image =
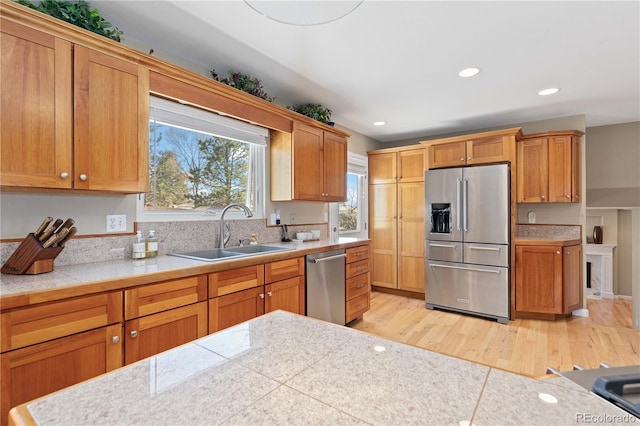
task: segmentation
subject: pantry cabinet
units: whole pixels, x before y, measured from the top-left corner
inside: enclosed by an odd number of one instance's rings
[[[376,286],[397,289],[420,293],[424,291],[424,147],[408,147],[387,149],[369,152],[369,206],[372,267],[371,285]]]
[[[517,203],[542,203],[549,202],[558,203],[581,202],[581,155],[580,138],[584,133],[577,131],[566,131],[564,132],[551,132],[526,135],[517,143]]]
[[[256,317],[273,310],[281,309],[304,315],[305,311],[305,302],[304,257],[299,257],[268,263],[264,265],[258,265],[218,272],[209,274],[209,334]]]
[[[1,370],[1,412],[2,424],[6,424],[9,409],[14,406],[115,369],[122,366],[122,292],[111,292],[97,295],[69,299],[2,312],[1,317],[2,336],[0,360]]]
[[[345,135],[300,123],[294,122],[293,133],[273,132],[270,144],[271,170],[271,201],[302,200],[332,202],[346,200],[347,148],[347,139]]]
[[[3,187],[16,187],[96,190],[129,193],[146,192],[148,188],[148,126],[149,106],[148,69],[123,59],[75,44],[56,36],[3,18],[1,27],[2,57],[0,79],[2,103],[1,144],[1,178]]]
[[[142,359],[205,336],[207,332],[207,275],[201,275],[147,285],[125,290],[124,359],[126,365]]]
[[[565,245],[551,244],[542,244],[538,245],[516,245],[516,283],[515,288],[516,312],[562,315],[570,314],[574,310],[579,309],[582,304],[582,249],[580,244]]]

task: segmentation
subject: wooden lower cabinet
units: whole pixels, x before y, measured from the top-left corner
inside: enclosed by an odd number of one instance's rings
[[[279,309],[303,315],[305,314],[305,280],[304,276],[299,276],[289,279],[265,285],[265,313]]]
[[[122,327],[120,323],[7,352],[0,355],[1,373],[1,425],[8,424],[8,412],[12,407],[118,368],[122,366],[122,342],[121,335]]]
[[[580,245],[565,246],[551,245],[516,245],[516,313],[533,313],[559,315],[564,315],[582,307],[582,250]]]
[[[125,344],[124,345],[125,351],[124,360],[126,365],[197,339],[207,335],[207,301],[185,306],[131,320],[125,322],[124,331]]]
[[[264,314],[264,287],[260,286],[211,299],[208,301],[209,307],[209,334],[232,326]]]
[[[345,280],[345,321],[348,323],[358,318],[362,318],[365,312],[369,310],[370,306],[370,287],[371,283],[370,262],[370,245],[348,248],[346,251]]]

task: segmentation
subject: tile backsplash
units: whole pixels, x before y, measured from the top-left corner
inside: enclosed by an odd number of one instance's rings
[[[149,229],[154,229],[159,240],[159,255],[178,252],[201,250],[215,247],[217,243],[217,237],[219,226],[219,221],[192,221],[188,222],[142,222],[137,224],[137,229],[142,231],[143,236],[147,235]],[[132,251],[133,235],[119,235],[81,238],[74,238],[66,243],[65,248],[55,260],[55,265],[68,265],[131,258]],[[264,219],[245,219],[243,220],[224,220],[229,225],[231,238],[226,246],[237,246],[241,238],[250,237],[251,233],[256,234],[259,243],[267,243],[280,242],[282,235],[282,226],[266,226]],[[328,238],[328,227],[327,223],[307,225],[288,225],[289,233],[292,239],[296,232],[320,230],[320,239]],[[0,262],[4,263],[18,246],[20,242],[0,243]]]

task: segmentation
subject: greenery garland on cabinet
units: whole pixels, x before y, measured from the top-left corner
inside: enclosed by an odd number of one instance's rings
[[[268,95],[264,90],[261,82],[259,79],[252,75],[243,74],[236,71],[230,70],[228,72],[230,76],[220,79],[214,68],[210,72],[213,79],[220,82],[270,102],[274,102],[275,98]]]
[[[80,0],[74,2],[59,0],[42,0],[35,4],[28,0],[13,0],[18,3],[58,19],[69,23],[97,34],[112,39],[120,43],[123,32],[102,18],[96,8],[91,8],[89,4],[84,0]]]

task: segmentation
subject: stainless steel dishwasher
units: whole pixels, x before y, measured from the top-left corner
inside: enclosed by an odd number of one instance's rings
[[[312,254],[306,256],[306,308],[307,316],[338,324],[345,325],[345,249],[341,249]]]

